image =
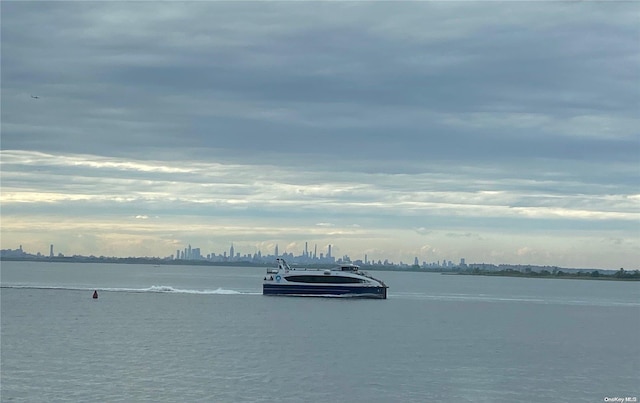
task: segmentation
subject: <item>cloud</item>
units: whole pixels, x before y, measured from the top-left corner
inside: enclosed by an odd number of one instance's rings
[[[635,89],[640,76],[636,3],[358,3],[210,3],[10,2],[3,5],[2,142],[1,146],[3,239],[18,243],[38,221],[84,231],[112,231],[145,239],[144,248],[158,241],[158,254],[173,242],[191,237],[205,244],[228,244],[235,238],[252,245],[285,245],[302,236],[326,244],[344,241],[342,249],[405,251],[411,260],[421,247],[410,238],[420,233],[443,253],[471,253],[490,260],[490,254],[474,249],[469,237],[454,238],[467,249],[445,250],[452,234],[477,234],[496,251],[518,249],[500,234],[535,236],[547,232],[623,239],[616,254],[625,257],[637,237],[637,206],[640,97]],[[161,234],[180,233],[169,242]],[[558,259],[568,260],[570,254],[557,252]]]
[[[420,227],[415,229],[416,232],[421,235],[427,235],[432,232],[424,227]]]

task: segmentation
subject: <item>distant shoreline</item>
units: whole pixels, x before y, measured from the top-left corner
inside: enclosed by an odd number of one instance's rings
[[[395,266],[383,266],[361,265],[362,270],[381,271],[398,271],[407,272],[438,273],[446,275],[490,276],[524,278],[601,280],[612,281],[640,281],[640,274],[639,270],[629,271],[621,270],[613,272],[605,269],[593,269],[583,270],[573,269],[555,270],[551,273],[547,270],[537,271],[521,271],[509,269],[505,270],[481,270],[471,265],[467,268],[450,269],[428,268],[422,268],[414,266],[403,267]],[[47,263],[97,263],[120,264],[168,265],[226,267],[271,267],[275,265],[264,262],[234,261],[236,262],[223,261],[219,262],[207,260],[180,260],[161,258],[137,257],[122,258],[112,257],[89,257],[85,256],[55,257],[17,257],[1,256],[0,261],[23,261]],[[337,264],[324,263],[305,265],[306,267],[323,268],[333,267]]]
[[[618,271],[613,274],[603,274],[597,270],[590,272],[585,272],[567,273],[561,272],[555,273],[541,273],[533,272],[529,273],[516,271],[481,271],[477,272],[471,271],[442,272],[443,275],[456,275],[479,276],[491,276],[502,277],[525,278],[550,279],[590,280],[621,281],[640,281],[640,273],[636,270],[632,272],[626,271]]]
[[[23,261],[49,263],[97,263],[120,264],[132,264],[159,265],[193,266],[226,267],[245,267],[268,268],[275,267],[276,263],[244,261],[222,261],[200,260],[188,260],[157,258],[141,257],[118,258],[116,257],[91,257],[81,256],[59,257],[39,257],[35,256],[17,257],[2,256],[0,261]],[[359,265],[363,270],[382,271],[440,272],[444,270],[423,269],[414,267],[403,267],[387,265]],[[292,267],[322,268],[321,269],[334,267],[341,263],[291,263]]]
[[[244,261],[238,262],[217,262],[205,260],[179,260],[158,258],[138,257],[123,258],[111,257],[82,257],[74,256],[72,257],[0,257],[0,261],[24,261],[48,263],[99,263],[122,264],[137,264],[160,265],[215,266],[235,266],[258,267],[271,267],[273,264],[249,262]]]

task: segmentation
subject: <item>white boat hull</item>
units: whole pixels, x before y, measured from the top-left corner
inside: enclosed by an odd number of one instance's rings
[[[293,269],[282,259],[278,259],[278,269],[269,269],[263,283],[263,295],[315,296],[347,297],[387,299],[387,286],[381,281],[372,277],[365,273],[360,271],[358,265],[346,264],[330,269],[309,269],[301,268]]]

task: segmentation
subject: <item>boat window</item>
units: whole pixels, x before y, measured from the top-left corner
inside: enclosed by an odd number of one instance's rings
[[[364,282],[364,280],[356,278],[336,276],[319,276],[299,275],[294,276],[285,276],[286,280],[290,282],[316,283],[330,283],[334,284],[341,283],[360,283]]]

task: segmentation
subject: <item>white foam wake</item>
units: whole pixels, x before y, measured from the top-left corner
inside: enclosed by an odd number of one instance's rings
[[[146,288],[119,288],[111,287],[93,288],[85,287],[63,286],[50,286],[28,285],[5,285],[0,288],[27,289],[56,290],[83,291],[91,291],[96,290],[99,292],[117,292],[140,293],[173,293],[177,294],[222,295],[245,295],[262,294],[255,292],[246,292],[222,288],[197,290],[198,289],[182,289],[164,285],[156,285]]]
[[[170,286],[155,286],[145,289],[141,289],[140,292],[167,292],[171,293],[192,294],[223,294],[227,295],[238,294],[243,294],[238,291],[220,288],[213,290],[204,290],[182,289],[177,289]]]

